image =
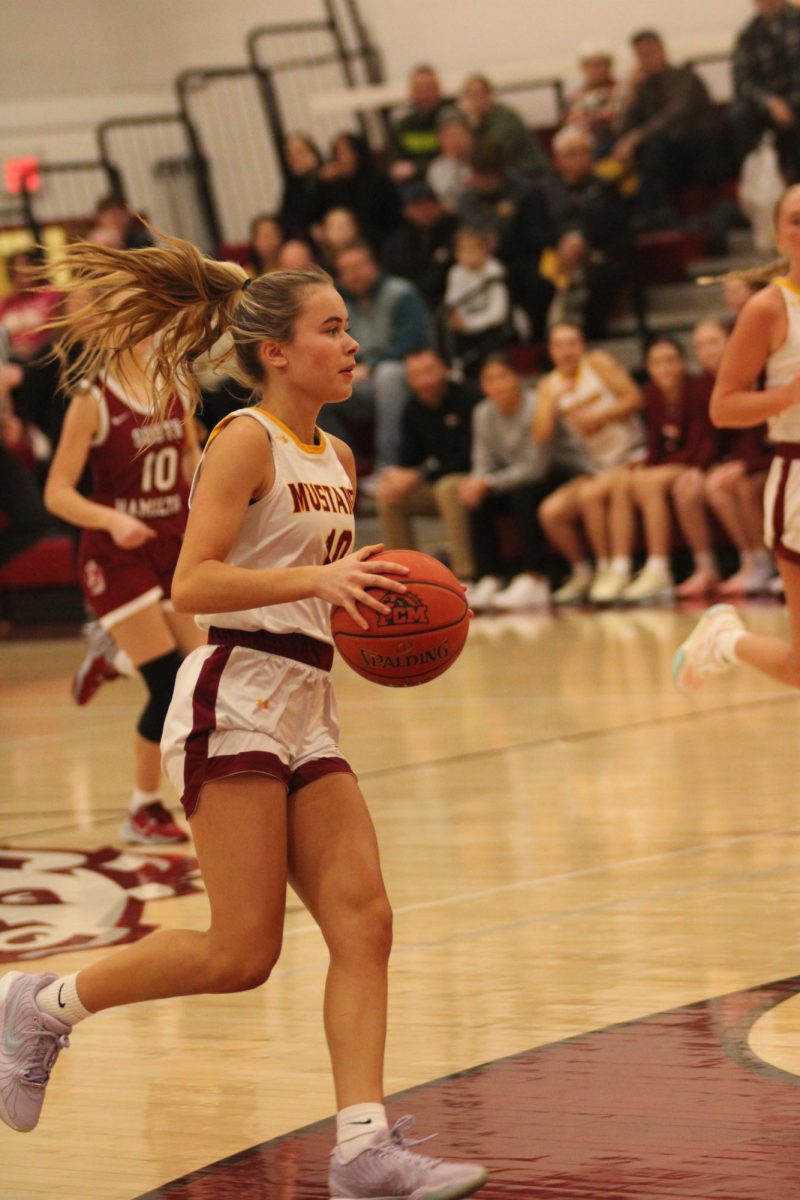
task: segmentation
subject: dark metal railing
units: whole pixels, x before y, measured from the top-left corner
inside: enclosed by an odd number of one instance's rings
[[[182,111],[117,117],[102,122],[95,131],[102,160],[124,177],[127,200],[156,226],[196,241],[207,250],[215,251],[221,239],[217,206],[210,184],[208,165],[191,121]],[[173,184],[179,179],[185,180],[189,187],[177,197]]]
[[[41,163],[22,174],[20,182],[20,203],[35,242],[42,245],[42,225],[48,223],[85,223],[94,211],[97,203],[103,193],[124,194],[121,178],[113,166],[99,159]],[[34,177],[38,177],[38,186],[34,189],[31,185]]]

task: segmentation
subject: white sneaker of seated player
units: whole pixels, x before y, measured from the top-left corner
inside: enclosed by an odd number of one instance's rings
[[[543,607],[549,603],[549,585],[544,579],[525,573],[514,577],[505,589],[497,593],[493,601],[493,608],[503,610],[512,610],[533,607]]]
[[[495,596],[500,592],[502,584],[500,579],[492,575],[487,575],[482,577],[477,581],[468,585],[466,595],[466,599],[470,608],[476,611],[484,610],[490,607]]]

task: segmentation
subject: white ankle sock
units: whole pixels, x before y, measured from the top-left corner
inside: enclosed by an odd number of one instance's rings
[[[645,569],[650,569],[657,570],[664,574],[670,574],[669,558],[665,555],[648,555],[645,565]]]
[[[595,565],[595,573],[599,574],[608,570],[611,564],[611,560],[608,558],[597,558]]]
[[[610,565],[611,569],[620,574],[625,574],[629,576],[632,564],[630,556],[620,555],[614,555],[610,561]]]
[[[723,630],[719,632],[716,638],[716,655],[720,661],[727,664],[731,664],[738,661],[736,653],[736,646],[739,640],[747,631],[739,629],[734,629],[730,630]]]
[[[365,1149],[377,1132],[388,1132],[388,1122],[384,1105],[372,1102],[349,1106],[339,1111],[336,1116],[337,1132],[337,1145],[340,1156],[345,1162],[349,1162]]]
[[[128,655],[123,649],[119,648],[114,655],[112,661],[112,665],[119,674],[129,677],[134,677],[138,673],[132,661]]]
[[[83,1006],[78,995],[76,983],[77,973],[69,976],[59,978],[39,992],[36,998],[37,1007],[43,1012],[72,1026],[93,1014]]]
[[[134,788],[132,794],[129,806],[129,812],[134,813],[144,806],[162,799],[159,791],[150,791]]]
[[[572,575],[581,578],[589,578],[593,574],[591,565],[588,560],[583,560],[573,564],[571,570]]]

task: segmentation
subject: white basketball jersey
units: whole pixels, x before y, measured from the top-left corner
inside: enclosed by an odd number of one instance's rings
[[[636,413],[604,424],[597,432],[587,435],[571,430],[585,446],[595,467],[605,469],[633,461],[644,445],[644,434],[642,422]],[[559,413],[570,430],[570,414],[579,409],[584,412],[595,413],[599,416],[617,402],[617,398],[585,356],[581,361],[577,375],[572,381],[555,368],[549,376],[552,385],[560,392]]]
[[[789,385],[800,368],[800,292],[788,281],[777,277],[772,281],[778,288],[785,302],[787,314],[787,333],[785,341],[777,351],[768,357],[766,367],[766,388]],[[774,442],[800,442],[800,405],[795,405],[770,418],[768,422],[769,437]]]
[[[352,550],[354,539],[354,488],[329,439],[317,428],[318,445],[306,445],[276,417],[253,407],[232,412],[218,424],[211,438],[233,420],[245,415],[258,421],[269,434],[276,476],[268,494],[247,508],[236,541],[225,561],[233,565],[254,569],[322,565],[340,558]],[[318,597],[235,612],[197,614],[196,620],[202,629],[213,626],[251,631],[264,630],[279,634],[300,633],[331,643],[330,605]],[[202,467],[202,461],[195,475],[192,493]]]

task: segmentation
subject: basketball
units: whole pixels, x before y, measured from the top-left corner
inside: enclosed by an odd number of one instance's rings
[[[387,615],[361,606],[360,611],[369,624],[368,630],[361,630],[344,608],[336,607],[332,611],[331,626],[335,644],[342,657],[355,672],[373,682],[392,687],[409,687],[428,682],[443,674],[456,660],[464,646],[469,628],[469,612],[462,587],[449,569],[430,555],[410,550],[381,551],[372,557],[409,566],[409,576],[401,578],[407,589],[406,593],[384,592],[381,588],[367,589],[392,609]]]

